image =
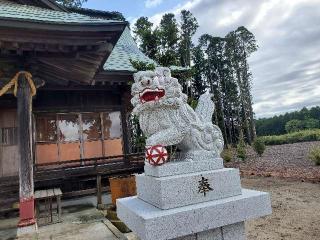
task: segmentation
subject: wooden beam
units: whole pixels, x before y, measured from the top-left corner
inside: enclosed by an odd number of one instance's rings
[[[59,43],[59,44],[55,43],[41,42],[37,43],[33,42],[20,42],[22,41],[18,39],[15,41],[1,41],[1,49],[3,50],[4,49],[12,51],[34,52],[38,52],[42,53],[43,52],[48,54],[49,53],[95,53],[104,52],[108,50],[108,44],[107,44],[103,42],[99,42],[76,45],[72,45],[71,43],[67,44],[67,45]]]
[[[91,79],[92,79],[91,75],[86,74],[82,74],[75,71],[71,68],[69,68],[66,65],[66,69],[61,69],[63,68],[59,66],[59,68],[54,68],[54,66],[49,66],[45,64],[41,64],[41,70],[38,71],[38,73],[42,72],[44,76],[47,74],[55,76],[63,80],[65,79],[66,80],[75,82],[79,84],[81,83],[85,84],[89,84]],[[69,69],[70,72],[71,70],[71,73],[66,70]]]
[[[66,86],[68,85],[70,80],[63,78],[60,77],[55,74],[41,72],[37,72],[36,76],[40,77],[40,78],[45,80],[47,82],[45,83],[50,83],[55,84],[55,83],[59,85]]]
[[[77,61],[68,61],[70,62],[62,61],[50,61],[42,59],[38,59],[40,60],[38,61],[44,65],[46,65],[51,68],[52,68],[52,70],[58,74],[60,73],[66,75],[64,76],[69,76],[73,78],[79,73],[79,77],[85,77],[92,78],[95,72],[94,69],[87,69],[85,68],[89,66],[87,65],[77,65]],[[80,78],[79,81],[81,81]]]
[[[114,43],[116,37],[120,36],[121,31],[117,32],[109,33],[101,31],[99,32],[85,32],[81,31],[77,32],[51,31],[43,30],[29,29],[25,29],[5,28],[1,27],[1,19],[0,21],[0,41],[11,42],[27,43],[44,44],[44,43],[51,44],[57,44],[73,46],[80,46],[95,45],[100,42],[101,44],[101,40]],[[23,38],[21,38],[21,31],[23,31]],[[93,29],[91,25],[90,30]],[[22,24],[22,22],[19,23]]]
[[[96,70],[94,75],[91,81],[91,84],[94,85],[95,85],[95,79],[96,75],[97,75],[104,70],[104,65],[111,53],[113,49],[113,45],[110,43],[105,43],[104,47],[105,47],[106,54],[105,55],[102,59],[101,63],[100,64]]]

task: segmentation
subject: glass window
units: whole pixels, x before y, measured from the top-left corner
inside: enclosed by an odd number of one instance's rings
[[[68,115],[60,114],[58,118],[58,124],[60,132],[60,141],[67,142],[72,142],[79,141],[80,137],[79,131],[79,127],[78,116],[76,115]]]
[[[57,115],[40,115],[36,117],[37,136],[36,134],[37,140],[39,142],[56,142],[57,138],[56,116]]]
[[[86,140],[96,140],[101,139],[101,127],[100,114],[98,113],[87,113],[82,115],[82,121],[83,135],[83,139]]]
[[[122,137],[121,116],[120,111],[113,111],[115,112],[93,113],[77,113],[63,114],[59,113],[55,114],[41,114],[36,116],[36,138],[37,144],[36,146],[37,162],[40,163],[73,160],[78,160],[84,158],[90,158],[119,155],[123,154]],[[102,139],[102,133],[104,133],[104,139]],[[102,124],[101,119],[103,119],[103,126]],[[80,133],[84,134],[81,137]]]
[[[103,114],[104,122],[104,135],[105,139],[110,139],[121,138],[122,134],[121,119],[120,111],[114,111],[116,112],[105,113]]]

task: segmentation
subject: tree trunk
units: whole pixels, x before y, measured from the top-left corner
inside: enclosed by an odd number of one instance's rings
[[[247,93],[246,95],[248,107],[250,118],[250,128],[252,140],[256,138],[256,130],[255,126],[253,109],[252,104],[252,97],[250,91],[250,85],[248,69],[249,67],[247,63],[247,54],[245,50],[244,53],[244,60],[245,65],[244,69],[245,73],[245,81],[247,81],[247,83],[245,86],[245,90]]]
[[[213,83],[213,79],[215,79],[211,77],[210,79],[211,91],[214,95],[215,103],[215,109],[214,114],[215,118],[215,122],[220,128],[222,132],[224,140],[225,143],[228,144],[227,136],[226,131],[224,120],[224,114],[222,106],[221,94],[220,93],[219,87],[218,85]]]
[[[256,137],[256,130],[255,123],[254,119],[253,112],[252,104],[251,103],[249,107],[250,119],[251,117],[250,126],[252,139],[255,139]]]
[[[243,114],[242,118],[243,118],[244,129],[245,131],[248,144],[251,145],[252,140],[251,136],[251,132],[249,126],[248,118],[246,110],[245,98],[243,89],[243,85],[241,80],[241,76],[239,67],[237,65],[237,71],[236,69],[237,75],[237,79],[239,87],[240,96],[241,106]]]

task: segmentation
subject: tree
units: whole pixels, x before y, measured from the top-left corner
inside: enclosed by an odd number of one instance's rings
[[[273,135],[279,135],[284,134],[287,132],[285,128],[286,123],[292,120],[299,120],[303,121],[304,130],[305,129],[320,128],[320,122],[319,124],[320,114],[320,107],[316,106],[309,109],[305,108],[300,109],[302,110],[283,114],[278,116],[274,116],[269,118],[263,118],[256,120],[257,134],[258,136]]]
[[[204,74],[205,74],[212,93],[214,94],[215,106],[216,106],[215,117],[216,124],[219,125],[224,137],[225,142],[228,144],[229,142],[227,135],[225,124],[224,108],[223,103],[222,94],[223,96],[221,85],[223,80],[222,80],[224,73],[224,60],[223,62],[224,54],[223,56],[224,48],[224,39],[217,37],[213,37],[207,34],[205,34],[200,37],[199,41],[200,45],[205,51],[206,56],[207,56],[206,60],[204,64],[205,69],[204,70]]]
[[[162,17],[158,31],[160,42],[160,53],[158,59],[159,64],[163,66],[179,65],[178,64],[177,51],[179,32],[177,22],[173,13],[167,13]]]
[[[193,96],[197,99],[198,99],[200,95],[204,93],[207,87],[207,80],[206,82],[204,75],[205,61],[204,53],[201,48],[201,46],[198,46],[193,49],[192,59],[194,64],[192,68],[193,70],[193,77],[192,86]]]
[[[133,31],[135,35],[135,39],[139,44],[140,49],[148,56],[152,59],[157,60],[158,48],[159,41],[157,31],[153,31],[152,29],[153,23],[150,22],[147,17],[140,17],[135,24],[134,27]]]
[[[254,150],[258,155],[260,158],[264,152],[266,147],[264,141],[260,138],[256,138],[253,143],[253,148]]]
[[[197,21],[190,11],[186,10],[182,10],[181,13],[181,21],[180,26],[181,24],[180,37],[179,48],[180,62],[181,66],[190,66],[191,61],[192,43],[192,37],[196,32],[196,31],[199,26]]]
[[[226,39],[226,50],[228,57],[230,60],[235,73],[236,78],[239,89],[239,96],[241,105],[241,109],[242,127],[245,131],[246,137],[249,144],[251,143],[256,134],[254,121],[254,117],[252,105],[251,84],[251,77],[252,77],[247,60],[247,59],[258,47],[254,35],[248,30],[242,26],[233,31],[227,34]]]
[[[309,119],[304,120],[304,128],[307,129],[315,129],[320,128],[320,121],[316,119],[312,118],[307,118]]]
[[[244,140],[244,136],[242,130],[240,130],[238,143],[237,146],[236,151],[237,149],[237,157],[241,159],[241,160],[245,160],[247,156],[246,148],[246,144]]]
[[[81,7],[83,3],[87,2],[87,0],[54,0],[58,3],[64,6],[69,7]]]
[[[295,119],[289,121],[285,124],[285,128],[288,133],[294,132],[304,129],[304,126],[303,121]]]
[[[252,78],[248,62],[248,58],[258,47],[254,35],[244,27],[240,27],[229,33],[224,37],[215,37],[208,34],[201,35],[198,46],[193,46],[192,39],[198,27],[198,22],[191,12],[184,10],[181,13],[181,18],[180,25],[178,25],[173,13],[164,14],[159,25],[155,27],[147,18],[143,17],[136,22],[134,30],[135,36],[141,50],[161,65],[166,66],[178,65],[192,68],[186,75],[178,77],[184,91],[188,96],[188,101],[192,106],[196,105],[196,99],[209,88],[214,96],[215,110],[213,119],[222,131],[226,144],[235,144],[240,140],[239,136],[241,132],[247,137],[243,137],[250,145],[256,134],[251,92]],[[188,82],[184,81],[188,78]]]
[[[235,32],[231,32],[226,38],[214,37],[208,34],[202,35],[199,39],[199,45],[195,47],[193,52],[194,56],[192,57],[194,65],[194,80],[195,92],[202,93],[196,89],[202,89],[210,86],[211,91],[214,95],[214,100],[216,109],[214,119],[222,131],[226,144],[233,144],[237,142],[241,131],[246,133],[246,139],[250,144],[254,135],[255,131],[252,106],[251,89],[251,74],[248,69],[247,58],[253,49],[242,49],[236,45],[240,43]],[[239,59],[240,55],[242,58],[241,62]],[[248,48],[253,46],[246,46]],[[248,52],[245,54],[242,52]]]

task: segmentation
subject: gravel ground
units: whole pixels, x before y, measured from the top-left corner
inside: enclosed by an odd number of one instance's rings
[[[319,202],[320,196],[320,184],[316,183],[303,182],[299,181],[290,181],[282,179],[261,177],[249,178],[247,177],[242,179],[242,187],[270,192],[272,201],[273,214],[269,216],[246,222],[247,240],[320,240],[320,206]]]
[[[242,186],[246,188],[269,192],[271,194],[272,206],[272,214],[268,216],[248,221],[246,223],[247,240],[320,240],[320,206],[319,202],[320,196],[320,184],[305,182],[288,180],[270,177],[244,177],[242,180]],[[133,233],[126,234],[129,240],[139,240]]]
[[[314,162],[308,159],[308,154],[311,148],[316,146],[320,146],[320,141],[315,142],[306,142],[271,146],[267,146],[266,150],[261,158],[257,156],[252,149],[248,148],[248,158],[244,161],[234,160],[226,164],[227,167],[235,167],[240,168],[242,175],[248,176],[253,175],[270,177],[271,176],[289,178],[316,182],[320,182],[320,166],[315,166]]]

